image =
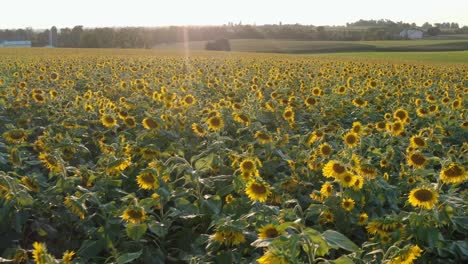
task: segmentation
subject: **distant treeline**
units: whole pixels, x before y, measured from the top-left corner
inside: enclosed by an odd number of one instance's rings
[[[186,27],[176,26],[151,28],[147,27],[101,28],[85,28],[81,26],[76,26],[72,28],[58,28],[53,27],[49,30],[37,31],[32,29],[0,30],[0,40],[31,40],[33,46],[45,46],[50,44],[50,36],[53,46],[64,47],[109,48],[150,48],[159,44],[181,42],[185,40],[196,41],[204,41],[218,39],[284,39],[307,40],[383,40],[400,39],[399,33],[405,29],[417,29],[433,34],[433,32],[445,34],[468,34],[468,26],[461,27],[456,23],[437,23],[433,25],[426,23],[419,27],[414,24],[384,20],[360,20],[353,23],[349,23],[345,26],[318,26],[294,24],[260,25],[262,26],[235,24],[231,23],[221,26],[190,26]]]

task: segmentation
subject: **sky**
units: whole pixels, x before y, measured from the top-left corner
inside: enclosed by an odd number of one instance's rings
[[[431,23],[446,22],[457,22],[461,26],[468,25],[468,0],[319,0],[285,0],[281,1],[271,0],[232,0],[228,1],[220,0],[117,0],[0,0],[0,28],[20,28],[31,27],[37,29],[49,28],[54,25],[59,28],[80,25],[88,27],[157,26],[182,25],[222,25],[230,22],[246,24],[290,24],[298,23],[309,25],[344,25],[348,22],[354,22],[360,19],[389,19],[393,21],[401,21],[421,25],[427,21]]]

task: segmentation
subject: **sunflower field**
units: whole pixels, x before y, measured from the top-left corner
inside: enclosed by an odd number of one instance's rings
[[[460,263],[468,261],[467,173],[468,121],[465,107],[468,90],[468,65],[429,64],[341,59],[311,56],[205,52],[185,56],[166,52],[113,50],[1,49],[0,58],[0,262],[11,263],[334,263]]]

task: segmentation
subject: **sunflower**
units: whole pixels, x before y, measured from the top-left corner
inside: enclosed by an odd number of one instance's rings
[[[268,183],[262,181],[257,179],[253,179],[248,182],[245,189],[245,192],[249,198],[253,201],[265,202],[271,193],[270,187]]]
[[[331,153],[333,149],[332,148],[329,144],[325,142],[326,143],[322,143],[319,147],[319,155],[324,156],[329,156]]]
[[[341,207],[345,210],[349,212],[354,209],[355,205],[355,201],[351,198],[343,198],[342,202],[341,203]]]
[[[60,77],[60,75],[56,72],[52,72],[49,77],[51,81],[57,81]]]
[[[234,200],[235,199],[232,194],[228,194],[225,198],[226,205],[227,204],[231,204]]]
[[[75,198],[68,196],[66,198],[65,196],[64,204],[68,209],[78,216],[79,216],[80,219],[84,219],[85,218],[86,210],[80,202]]]
[[[319,87],[314,87],[312,90],[312,94],[315,96],[322,96],[323,94],[322,88],[321,90]]]
[[[124,124],[128,127],[130,128],[134,128],[136,126],[136,122],[134,117],[126,117],[124,120]]]
[[[422,137],[418,135],[415,135],[410,138],[410,146],[417,149],[418,148],[424,148],[428,145],[427,144],[423,137]]]
[[[245,242],[246,242],[245,236],[240,231],[232,230],[223,230],[219,231],[216,231],[214,235],[211,236],[211,239],[218,242],[218,243],[223,244],[227,246],[234,246],[239,245]]]
[[[196,134],[201,137],[204,137],[206,133],[202,126],[196,123],[193,123],[191,127],[192,127],[192,131]]]
[[[44,94],[34,93],[32,96],[33,100],[38,103],[44,103],[46,100],[44,96],[42,95]]]
[[[353,105],[355,105],[357,107],[363,107],[367,106],[368,102],[365,100],[361,98],[356,98],[352,101]]]
[[[196,101],[194,97],[195,96],[188,94],[190,95],[186,95],[183,100],[183,102],[185,106],[189,106],[195,103]]]
[[[260,264],[289,264],[290,262],[282,256],[278,255],[277,255],[271,251],[267,251],[263,256],[257,259],[257,262]]]
[[[305,102],[305,105],[308,106],[313,106],[317,104],[317,102],[318,102],[316,98],[311,97],[307,97],[304,102]]]
[[[5,138],[7,142],[12,143],[21,143],[25,141],[27,137],[27,134],[25,130],[21,129],[13,129],[3,133],[3,137]]]
[[[319,221],[323,223],[330,223],[334,222],[334,215],[331,211],[327,210],[323,212],[322,212],[319,217]]]
[[[368,220],[368,216],[367,213],[361,213],[359,216],[358,225],[362,226],[366,224]]]
[[[158,128],[159,126],[155,119],[151,118],[152,117],[148,117],[143,119],[142,124],[145,129],[150,130]]]
[[[137,183],[140,188],[146,190],[153,190],[158,188],[159,186],[158,178],[154,170],[144,170],[136,177]]]
[[[66,250],[63,254],[62,259],[63,263],[65,264],[69,264],[73,263],[71,261],[73,257],[75,254],[75,252],[73,251]]]
[[[387,128],[390,132],[392,135],[396,136],[401,135],[404,130],[404,126],[402,122],[400,121],[396,121],[390,124],[387,124]]]
[[[271,142],[272,142],[272,138],[269,133],[261,131],[257,131],[255,134],[255,138],[262,144],[267,144]]]
[[[410,191],[410,193],[408,199],[409,202],[412,206],[427,209],[432,209],[438,201],[438,193],[433,190],[429,188],[423,188],[416,188]]]
[[[450,165],[442,169],[440,173],[440,178],[442,182],[450,184],[455,184],[464,182],[467,178],[468,176],[466,172],[465,171],[464,167],[456,163],[451,163]]]
[[[244,126],[249,126],[251,122],[249,117],[245,114],[241,113],[234,113],[233,115],[234,121],[235,121],[239,123],[246,125]]]
[[[251,159],[244,159],[239,165],[240,169],[242,173],[246,173],[250,175],[253,175],[257,173],[257,169],[255,160]]]
[[[362,122],[353,122],[352,126],[351,131],[357,134],[361,134],[363,131],[363,127],[361,123]]]
[[[352,187],[354,185],[355,179],[355,175],[349,172],[347,172],[345,173],[339,177],[339,180],[342,186],[345,187]]]
[[[101,118],[101,122],[105,127],[109,128],[113,127],[117,125],[117,119],[110,115],[103,115]]]
[[[400,108],[396,110],[393,115],[394,118],[400,120],[398,121],[405,122],[409,117],[409,115],[407,111],[401,108]]]
[[[407,164],[417,169],[424,168],[425,165],[427,161],[427,158],[421,153],[416,151],[412,151],[407,157]]]
[[[327,162],[327,164],[323,167],[322,172],[325,177],[332,178],[330,177],[338,178],[346,174],[347,172],[346,167],[339,162],[335,160],[330,160],[332,161]]]
[[[343,138],[344,143],[349,147],[352,148],[356,146],[360,143],[360,138],[358,134],[353,132],[348,132]]]
[[[388,264],[409,264],[413,263],[415,259],[416,259],[420,256],[423,251],[416,245],[409,248],[409,247],[398,253],[400,254],[389,261]]]
[[[377,176],[377,172],[376,168],[371,165],[367,164],[360,164],[357,169],[358,174],[367,178],[368,179],[373,179]]]
[[[37,182],[33,179],[29,177],[25,176],[24,175],[21,179],[21,183],[29,189],[30,191],[37,192],[41,189],[40,188]]]
[[[222,118],[219,116],[215,115],[211,117],[205,122],[208,124],[209,129],[213,131],[217,131],[221,130],[224,126],[224,122]]]
[[[325,133],[321,131],[314,131],[309,137],[307,143],[309,146],[313,144],[314,142],[323,140],[325,136]]]
[[[62,167],[56,157],[53,156],[44,152],[41,152],[39,155],[39,160],[52,172],[60,172],[62,171]]]
[[[285,233],[285,231],[272,224],[268,224],[268,225],[262,227],[257,231],[259,232],[258,237],[261,239],[274,238],[281,235]]]
[[[320,192],[322,196],[327,197],[331,196],[333,192],[333,185],[329,182],[325,182],[321,187]]]
[[[355,176],[354,179],[354,183],[352,187],[355,191],[357,191],[361,190],[363,186],[364,180],[362,176]]]
[[[35,263],[40,264],[46,264],[53,263],[51,256],[49,255],[45,244],[44,243],[34,242],[33,245],[33,251],[32,253]]]
[[[289,122],[294,122],[294,112],[292,108],[291,107],[287,107],[283,113],[283,118]]]
[[[145,210],[142,208],[135,207],[133,208],[126,208],[121,216],[121,218],[124,220],[131,223],[136,224],[140,223],[146,220],[147,217],[146,214]]]
[[[387,123],[384,121],[380,121],[376,123],[375,126],[376,129],[381,132],[384,131],[385,131],[386,127],[387,127]]]

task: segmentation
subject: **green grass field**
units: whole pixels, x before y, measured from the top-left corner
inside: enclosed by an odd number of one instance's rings
[[[310,41],[288,40],[258,39],[235,39],[230,41],[232,51],[251,52],[280,53],[302,54],[313,53],[348,52],[378,52],[393,51],[397,52],[410,51],[461,51],[468,50],[468,39],[448,40],[412,40],[390,41]],[[193,50],[204,50],[206,41],[193,41],[186,43],[180,43],[157,45],[154,49],[171,49],[182,50],[186,49]]]

